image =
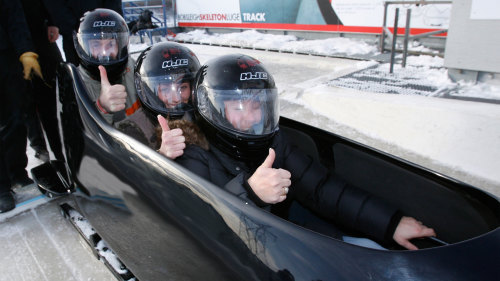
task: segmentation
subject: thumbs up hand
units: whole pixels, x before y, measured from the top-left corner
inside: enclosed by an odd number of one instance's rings
[[[99,67],[101,82],[101,90],[100,95],[98,100],[98,104],[107,112],[116,112],[125,109],[126,98],[127,96],[125,86],[121,85],[122,84],[111,85],[108,78],[106,70],[104,66],[100,65]]]
[[[264,202],[271,204],[275,204],[281,202],[286,199],[288,189],[291,184],[291,175],[289,171],[282,169],[278,169],[272,168],[275,158],[275,151],[270,148],[268,157],[264,161],[263,163],[248,180],[248,183],[256,195]]]
[[[185,138],[181,129],[177,128],[170,130],[167,120],[161,115],[158,115],[157,118],[162,130],[161,139],[161,145],[158,151],[163,155],[173,160],[182,155],[185,147],[186,147]]]

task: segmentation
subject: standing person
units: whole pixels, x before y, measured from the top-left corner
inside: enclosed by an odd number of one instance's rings
[[[1,99],[0,106],[0,213],[9,211],[15,207],[15,203],[12,193],[11,187],[27,185],[34,182],[28,176],[25,169],[27,165],[26,146],[26,130],[21,116],[23,103],[25,99],[26,83],[23,79],[30,80],[33,74],[42,76],[40,68],[30,34],[21,5],[19,0],[0,0],[0,56],[0,95]]]
[[[51,149],[56,159],[63,161],[62,146],[58,128],[56,92],[56,68],[62,61],[62,56],[55,42],[59,35],[59,29],[55,26],[44,5],[41,0],[23,0],[21,1],[26,19],[36,51],[39,56],[43,78],[34,77],[28,87],[28,102],[27,114],[28,136],[30,144],[36,153],[34,156],[44,161],[49,160],[49,155],[41,126],[45,132]]]
[[[156,127],[159,134],[158,141],[160,145],[159,152],[169,158],[174,159],[181,155],[186,143],[194,143],[205,146],[206,140],[197,138],[193,138],[199,130],[192,121],[193,108],[191,98],[194,78],[200,66],[199,60],[190,49],[176,42],[162,42],[151,46],[142,52],[138,58],[135,69],[135,84],[137,93],[146,112],[152,119],[157,118],[161,127]]]
[[[121,15],[122,15],[122,1],[118,0],[43,0],[49,12],[52,16],[55,23],[60,29],[60,33],[63,37],[63,48],[67,62],[72,63],[76,66],[78,66],[80,62],[79,58],[76,52],[75,46],[73,42],[73,33],[77,31],[80,23],[80,19],[87,11],[91,11],[98,8],[105,8],[113,10]]]
[[[223,56],[207,62],[198,72],[193,95],[196,119],[210,143],[209,150],[193,145],[187,145],[183,155],[175,160],[180,164],[197,174],[236,195],[248,202],[267,209],[288,219],[288,206],[298,203],[317,215],[333,223],[347,227],[385,244],[395,242],[408,249],[418,249],[408,240],[421,237],[434,236],[435,232],[414,219],[402,215],[398,209],[375,197],[343,181],[331,173],[324,167],[291,144],[283,132],[279,131],[279,116],[278,93],[272,76],[259,61],[248,56],[236,54]],[[365,240],[357,240],[340,234],[336,237],[355,244],[370,246]]]
[[[89,91],[90,98],[94,101],[97,108],[106,121],[115,127],[151,147],[156,147],[156,138],[150,138],[154,131],[154,125],[143,110],[134,85],[134,61],[128,55],[129,32],[126,22],[120,14],[108,9],[97,9],[85,14],[81,21],[79,29],[74,38],[75,46],[80,62],[78,69]]]

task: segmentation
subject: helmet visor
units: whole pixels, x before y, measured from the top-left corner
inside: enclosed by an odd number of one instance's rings
[[[218,126],[228,130],[249,135],[260,136],[273,133],[278,125],[279,119],[279,105],[277,89],[255,89],[233,90],[214,90],[201,87],[198,92],[198,105],[200,113],[206,118],[210,120]]]
[[[98,33],[77,33],[76,38],[79,47],[76,52],[80,52],[80,57],[84,58],[90,62],[97,64],[101,64],[105,65],[111,63],[122,60],[124,57],[128,56],[128,32],[113,33],[102,32]]]
[[[181,74],[174,74],[176,75],[145,77],[136,77],[136,81],[140,81],[137,88],[140,99],[144,103],[152,110],[158,113],[167,115],[172,114],[182,114],[186,111],[192,109],[190,100],[192,79],[190,79],[191,75]]]

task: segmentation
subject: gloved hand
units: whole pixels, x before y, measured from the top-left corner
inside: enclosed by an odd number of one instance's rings
[[[38,56],[36,53],[32,52],[26,52],[21,55],[19,59],[23,66],[24,79],[27,80],[31,80],[31,75],[32,71],[38,76],[42,79],[43,79],[43,75],[42,75],[40,66],[37,60]]]

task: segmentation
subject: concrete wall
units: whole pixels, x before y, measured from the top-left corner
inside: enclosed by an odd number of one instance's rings
[[[454,0],[452,8],[448,34],[446,45],[444,66],[450,68],[450,76],[458,76],[462,75],[469,76],[470,80],[476,80],[478,73],[483,72],[492,73],[497,76],[500,72],[500,9],[493,13],[493,19],[481,19],[481,14],[473,13],[471,16],[471,8],[474,1],[478,1],[474,7],[482,7],[486,15],[491,13],[483,8],[494,9],[500,6],[498,0]],[[481,3],[487,4],[477,6]]]

